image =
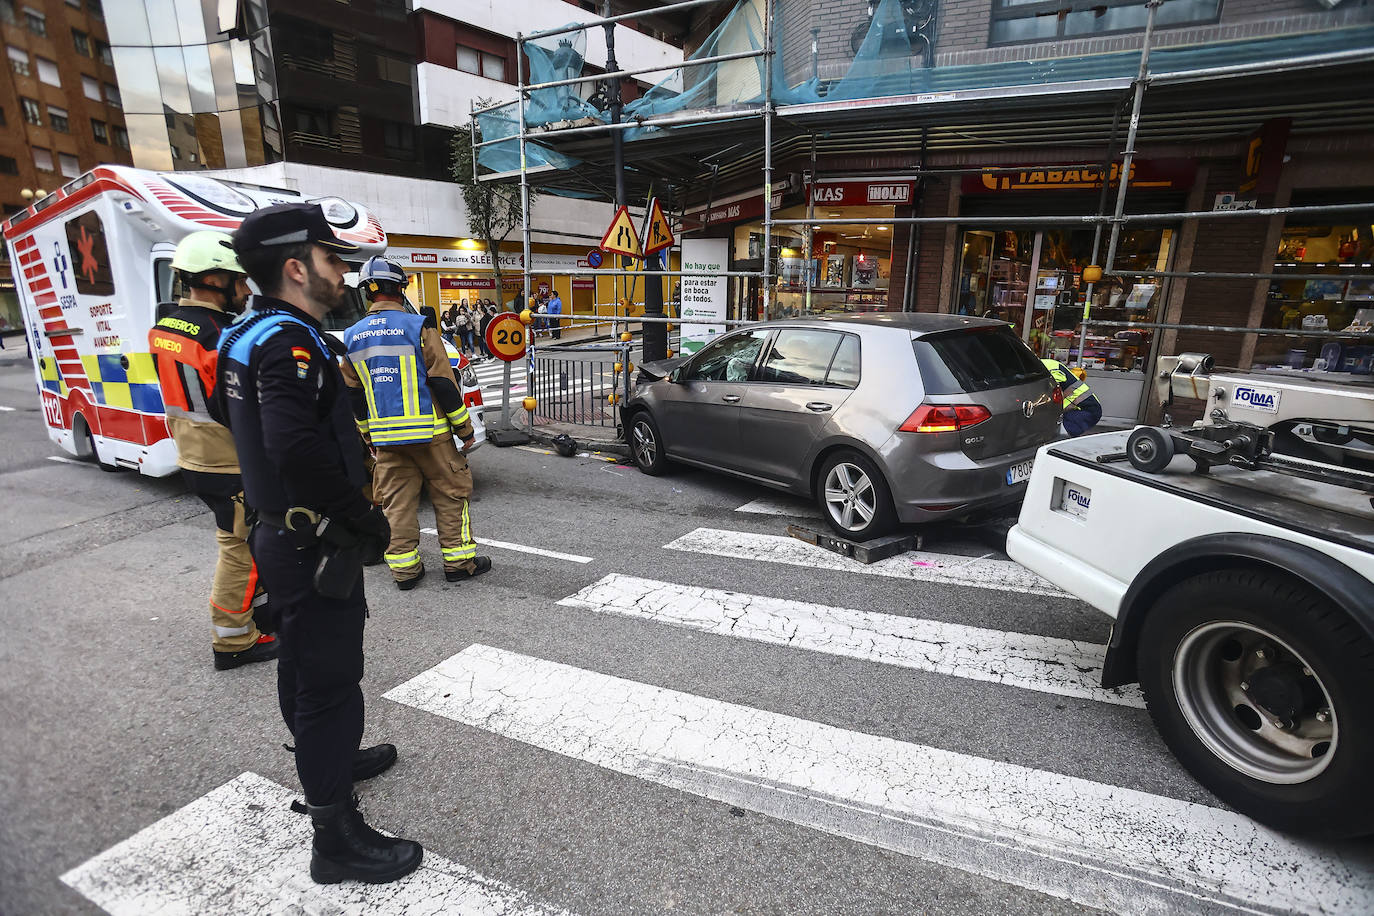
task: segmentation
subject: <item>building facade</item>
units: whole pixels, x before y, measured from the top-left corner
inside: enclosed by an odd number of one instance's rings
[[[8,215],[101,162],[129,164],[132,158],[104,10],[99,0],[0,0],[0,36],[5,44],[6,66],[0,81],[0,206]],[[18,331],[22,326],[8,254],[0,254],[0,333]]]

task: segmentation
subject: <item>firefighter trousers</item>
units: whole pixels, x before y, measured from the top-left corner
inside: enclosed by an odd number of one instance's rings
[[[209,601],[213,631],[213,649],[220,652],[237,652],[252,647],[261,636],[253,615],[266,604],[267,596],[263,590],[248,542],[249,529],[245,521],[241,478],[236,474],[219,474],[182,470],[188,486],[212,511],[216,520],[218,555]]]
[[[446,571],[475,571],[476,544],[473,539],[469,515],[469,501],[474,484],[466,459],[453,439],[422,444],[380,447],[376,450],[377,462],[374,474],[374,489],[393,532],[385,558],[396,581],[405,581],[421,574],[423,566],[419,553],[418,506],[422,486],[427,487],[434,509],[439,541]]]
[[[278,697],[282,717],[296,742],[295,764],[308,805],[329,805],[349,800],[352,790],[352,762],[364,730],[364,698],[359,684],[364,670],[363,641],[367,609],[362,575],[347,599],[326,598],[314,590],[313,577],[321,557],[318,545],[298,550],[286,531],[260,523],[252,533],[253,548],[279,618]]]

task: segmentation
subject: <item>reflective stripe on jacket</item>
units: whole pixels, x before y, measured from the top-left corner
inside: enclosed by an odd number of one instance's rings
[[[1042,359],[1041,361],[1050,372],[1058,387],[1062,390],[1064,395],[1063,410],[1069,410],[1076,403],[1088,395],[1090,390],[1088,385],[1076,377],[1067,367],[1053,359]]]
[[[396,308],[372,312],[344,333],[348,359],[364,392],[368,417],[361,424],[374,446],[388,446],[427,443],[450,432],[450,420],[435,404],[430,391],[422,348],[423,317]],[[456,419],[459,424],[467,420],[465,407]]]
[[[159,321],[148,333],[150,350],[155,359],[168,428],[178,446],[178,465],[187,470],[209,473],[237,473],[239,469],[232,435],[210,415],[208,405],[214,390],[218,343],[222,330],[229,324],[229,316],[212,305],[182,298],[176,310]]]

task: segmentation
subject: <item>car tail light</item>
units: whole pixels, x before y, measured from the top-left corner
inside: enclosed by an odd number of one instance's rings
[[[953,432],[974,426],[990,418],[991,412],[980,405],[933,405],[928,404],[919,406],[899,428],[900,431],[923,433]]]

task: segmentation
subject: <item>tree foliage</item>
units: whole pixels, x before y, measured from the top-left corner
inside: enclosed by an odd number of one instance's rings
[[[475,118],[466,129],[455,130],[451,142],[451,169],[453,177],[459,186],[467,214],[469,235],[484,241],[492,257],[492,265],[496,280],[498,301],[504,301],[500,257],[501,245],[523,222],[519,180],[484,181],[479,178],[485,170],[478,161],[473,146],[473,137],[480,139],[480,130]],[[531,211],[538,195],[532,188],[529,192]],[[478,100],[477,107],[485,107],[490,101]]]

